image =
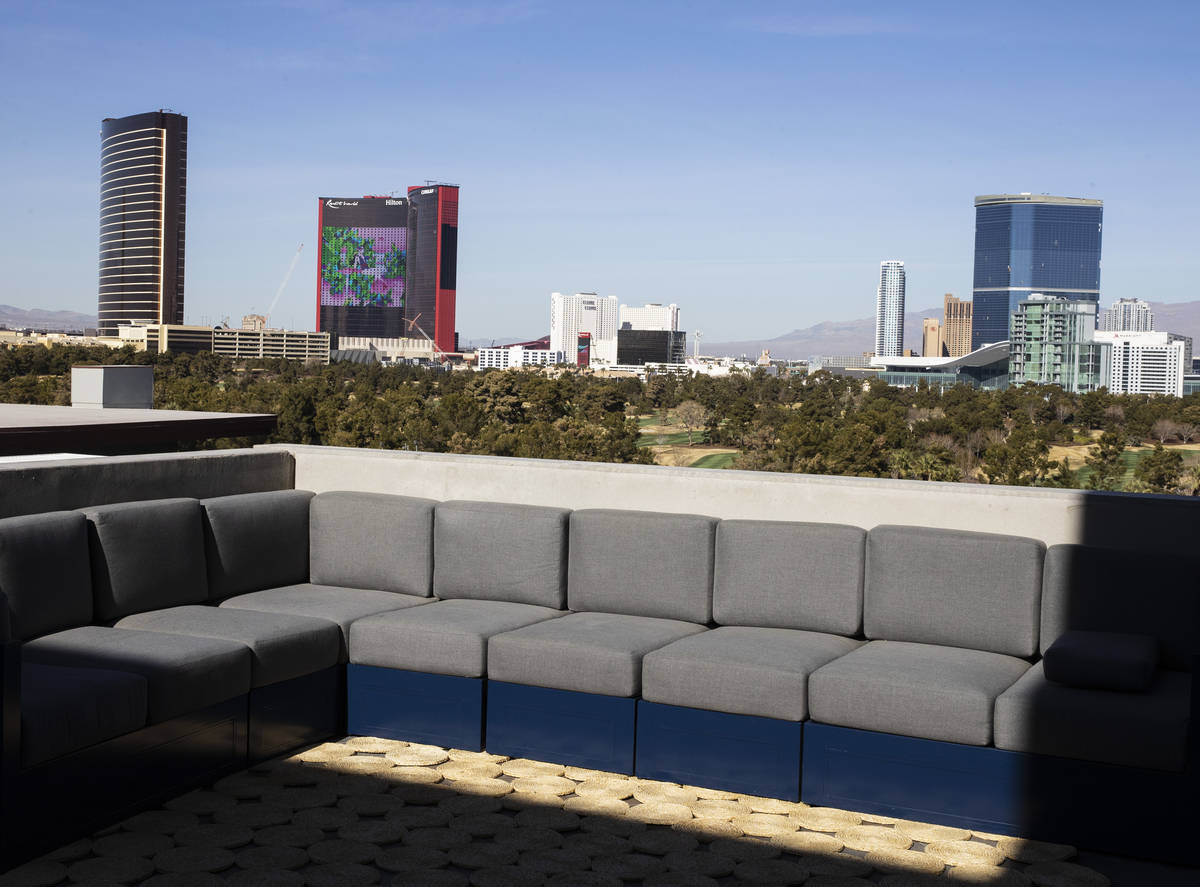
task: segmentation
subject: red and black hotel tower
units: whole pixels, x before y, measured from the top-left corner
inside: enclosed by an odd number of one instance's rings
[[[410,262],[407,288],[406,315],[409,320],[416,318],[416,323],[435,343],[442,352],[456,352],[455,319],[459,186],[435,184],[409,187],[408,244]]]
[[[320,198],[318,219],[320,249],[317,280],[317,329],[343,336],[378,338],[420,337],[423,331],[442,353],[456,352],[455,317],[458,210],[458,186],[437,184],[408,188],[408,197]]]

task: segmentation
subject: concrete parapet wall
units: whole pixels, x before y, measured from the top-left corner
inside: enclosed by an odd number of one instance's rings
[[[906,524],[1030,536],[1049,543],[1078,542],[1146,553],[1161,551],[1189,552],[1200,520],[1200,499],[968,484],[557,461],[290,445],[269,445],[258,449],[287,451],[295,457],[295,486],[313,491],[354,490],[396,493],[440,499],[475,499],[573,507],[614,507],[709,514],[717,517],[838,522],[869,528],[881,524]]]
[[[71,509],[96,504],[175,497],[201,498],[231,494],[291,488],[294,484],[292,458],[286,451],[266,449],[239,449],[233,450],[192,452],[0,464],[0,518],[24,514]]]

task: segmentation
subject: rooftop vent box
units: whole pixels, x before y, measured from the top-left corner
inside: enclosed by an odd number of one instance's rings
[[[112,365],[108,366],[72,366],[72,407],[97,408],[151,409],[153,405],[153,366],[129,366]]]

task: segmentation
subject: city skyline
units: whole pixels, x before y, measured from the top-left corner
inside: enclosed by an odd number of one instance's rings
[[[1103,198],[1109,209],[1102,299],[1189,300],[1197,225],[1188,197],[1198,177],[1190,161],[1198,121],[1177,112],[1194,92],[1196,73],[1185,61],[1198,20],[1191,8],[1151,3],[1137,9],[1137,29],[1117,7],[1014,5],[1011,23],[1025,35],[1000,76],[984,72],[976,49],[991,27],[982,13],[937,3],[901,13],[886,4],[857,3],[828,13],[763,3],[580,6],[566,11],[533,2],[400,5],[396,10],[350,4],[267,3],[238,11],[236,30],[225,16],[187,9],[116,17],[84,5],[56,3],[12,10],[0,47],[23,76],[9,83],[0,119],[17,136],[0,149],[5,168],[22,171],[8,185],[10,212],[0,226],[0,259],[11,267],[53,269],[0,290],[0,303],[90,311],[95,291],[96,127],[100,118],[169,105],[191,117],[187,318],[191,322],[266,310],[299,242],[311,239],[311,200],[319,194],[402,193],[414,176],[456,180],[471,188],[458,279],[458,327],[463,336],[525,337],[543,330],[546,293],[597,289],[626,303],[677,302],[711,341],[769,335],[824,320],[868,316],[879,255],[904,255],[909,272],[908,304],[935,308],[947,290],[965,296],[971,288],[973,194],[1028,191]],[[282,325],[309,326],[316,250],[307,250],[275,313]],[[1032,105],[1056,121],[1032,139],[1022,127],[982,128],[979,109]],[[885,152],[869,137],[870,122],[894,106],[905,113]],[[1075,54],[1058,52],[1066,32],[1103,62],[1081,68]],[[439,126],[414,128],[404,107],[427,108]],[[395,98],[370,86],[390,78],[413,85]],[[403,73],[436,65],[440,76],[413,81]],[[720,225],[703,223],[717,202],[726,208]],[[148,65],[161,73],[152,80],[132,75]],[[83,76],[104,66],[109,78]]]

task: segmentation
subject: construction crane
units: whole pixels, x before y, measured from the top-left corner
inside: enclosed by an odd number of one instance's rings
[[[440,363],[445,359],[445,352],[441,351],[434,339],[427,334],[424,330],[416,324],[421,315],[420,311],[415,317],[407,321],[408,327],[410,334],[414,329],[430,342],[432,346],[435,359]]]
[[[264,326],[269,326],[270,318],[276,307],[294,271],[297,264],[304,245],[302,242],[293,257],[286,273],[265,315]]]

